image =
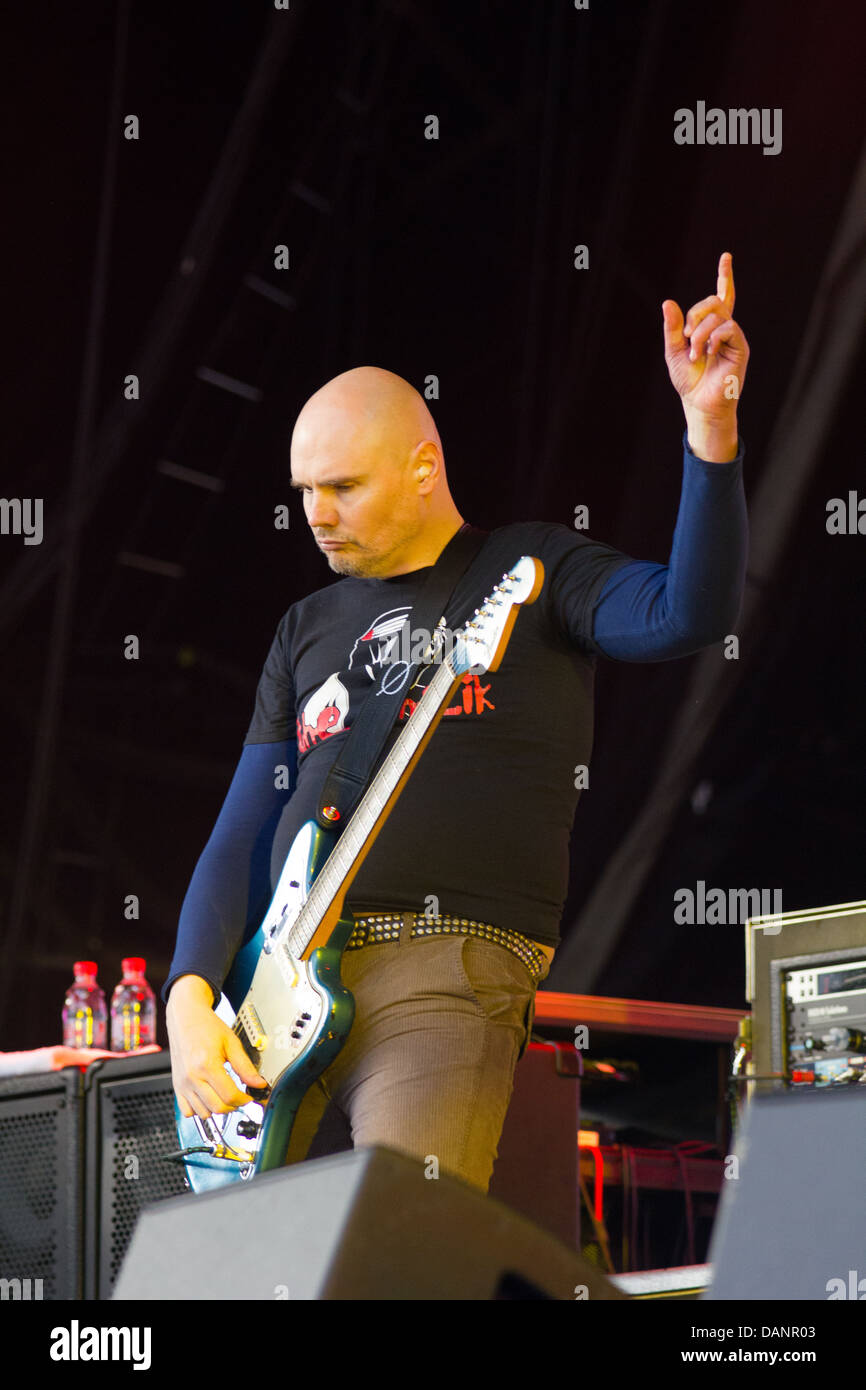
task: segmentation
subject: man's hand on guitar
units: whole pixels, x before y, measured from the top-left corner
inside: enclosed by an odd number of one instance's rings
[[[231,1111],[249,1102],[251,1097],[236,1087],[223,1065],[227,1061],[246,1086],[264,1088],[268,1084],[257,1072],[236,1035],[213,1011],[211,986],[197,975],[185,975],[176,981],[169,994],[166,1016],[171,1055],[173,1087],[183,1116],[189,1119],[194,1113],[205,1119],[211,1114]]]

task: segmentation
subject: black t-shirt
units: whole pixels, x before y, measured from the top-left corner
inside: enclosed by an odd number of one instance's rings
[[[497,577],[525,554],[540,559],[545,579],[536,603],[521,607],[501,666],[495,673],[466,674],[347,894],[351,910],[429,909],[514,930],[555,946],[569,877],[569,841],[578,797],[576,769],[589,764],[593,731],[593,690],[596,647],[591,638],[593,606],[610,575],[632,558],[556,523],[518,523],[492,532]],[[261,676],[245,745],[298,738],[298,782],[276,829],[271,862],[281,865],[297,832],[314,815],[324,781],[365,698],[394,652],[392,643],[429,572],[427,568],[386,579],[346,577],[292,605],[281,619]],[[445,616],[449,628],[457,629],[487,595],[460,582]],[[433,671],[428,667],[407,692],[397,719],[406,719]]]

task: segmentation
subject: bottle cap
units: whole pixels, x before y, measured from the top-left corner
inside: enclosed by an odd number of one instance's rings
[[[122,969],[124,974],[133,973],[144,973],[146,966],[146,962],[145,958],[137,957],[128,957],[122,959]]]
[[[73,970],[75,975],[96,975],[98,971],[98,966],[96,962],[90,961],[81,961],[74,963]]]

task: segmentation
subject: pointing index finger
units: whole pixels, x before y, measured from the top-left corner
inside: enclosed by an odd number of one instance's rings
[[[732,258],[731,252],[723,252],[720,258],[718,269],[717,286],[717,295],[724,305],[729,316],[732,314],[735,298]]]

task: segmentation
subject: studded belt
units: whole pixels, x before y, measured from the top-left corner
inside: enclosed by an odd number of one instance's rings
[[[549,961],[524,934],[469,919],[460,919],[446,915],[429,916],[424,913],[407,912],[400,914],[375,914],[355,918],[355,927],[344,949],[351,950],[382,942],[459,934],[473,936],[499,944],[516,956],[526,965],[537,985],[549,970]]]

